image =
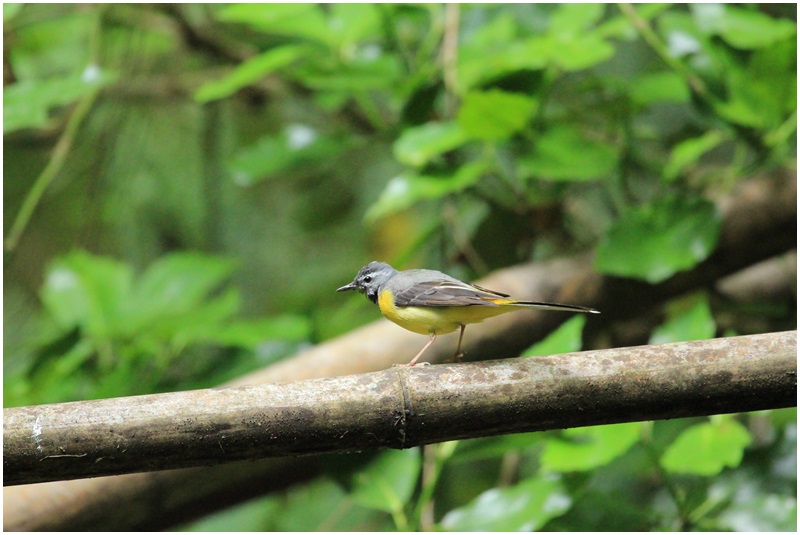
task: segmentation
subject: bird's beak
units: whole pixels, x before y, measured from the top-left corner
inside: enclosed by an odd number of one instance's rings
[[[355,281],[353,281],[353,282],[337,289],[336,292],[340,292],[349,290],[353,290],[357,289],[357,287],[355,283]]]

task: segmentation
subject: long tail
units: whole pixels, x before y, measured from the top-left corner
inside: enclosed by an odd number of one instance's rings
[[[541,309],[562,311],[571,312],[579,312],[583,313],[600,314],[600,311],[589,307],[543,302],[539,302],[519,301],[511,299],[508,299],[506,303],[497,303],[500,304],[518,306]]]

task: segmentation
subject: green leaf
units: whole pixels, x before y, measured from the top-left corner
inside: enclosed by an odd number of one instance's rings
[[[229,288],[213,299],[208,299],[192,309],[164,316],[152,315],[148,323],[142,327],[140,339],[136,342],[156,344],[167,342],[178,348],[197,343],[216,343],[218,334],[223,327],[238,310],[240,306],[240,294],[236,288]]]
[[[42,300],[53,318],[65,331],[79,326],[87,337],[115,342],[121,352],[123,347],[136,352],[161,353],[167,343],[178,349],[192,343],[213,343],[251,348],[268,339],[302,339],[309,335],[308,323],[300,317],[288,316],[228,323],[240,306],[239,291],[232,287],[211,299],[210,294],[226,282],[235,266],[232,260],[195,253],[175,253],[164,257],[153,263],[135,283],[129,265],[117,261],[77,251],[55,262],[49,270],[42,292]]]
[[[356,44],[361,41],[379,36],[381,29],[380,8],[373,4],[347,3],[335,3],[328,6],[329,12],[328,26],[334,29],[333,35],[339,47]]]
[[[79,327],[92,337],[108,339],[125,326],[123,309],[130,297],[133,278],[132,270],[125,264],[105,257],[96,257],[80,251],[76,251],[53,262],[48,270],[41,295],[43,303],[55,320],[65,330],[75,327]]]
[[[560,5],[557,10],[552,14],[550,22],[550,32],[555,35],[562,35],[566,37],[571,37],[581,33],[587,28],[601,20],[605,12],[606,6],[602,4],[592,3],[569,3]]]
[[[321,8],[315,4],[301,3],[290,3],[286,4],[234,4],[223,8],[217,13],[220,21],[241,23],[267,34],[282,35],[317,41],[330,45],[336,41],[335,33],[330,28]]]
[[[691,56],[697,54],[705,59],[701,73],[713,67],[712,61],[705,55],[706,36],[697,28],[697,24],[688,13],[674,10],[669,10],[657,18],[659,32],[664,36],[669,54],[675,57]]]
[[[286,314],[280,316],[263,318],[252,320],[243,320],[233,321],[215,330],[211,335],[211,339],[220,345],[240,347],[255,349],[260,345],[270,340],[280,340],[299,341],[308,339],[311,333],[311,323],[305,316]]]
[[[291,75],[309,87],[320,91],[339,92],[345,93],[344,97],[347,101],[352,97],[351,93],[366,93],[372,91],[395,91],[399,79],[403,77],[403,70],[396,57],[389,55],[378,55],[374,57],[364,54],[359,57],[355,57],[346,62],[337,61],[308,63],[292,70]]]
[[[701,340],[713,338],[716,330],[716,323],[710,309],[707,297],[701,294],[691,296],[687,299],[680,299],[670,304],[668,311],[668,319],[664,324],[656,328],[651,335],[649,343],[653,345],[683,341]]]
[[[405,129],[400,137],[395,143],[393,148],[395,157],[401,163],[415,167],[423,167],[435,157],[459,147],[468,141],[469,137],[457,122],[431,122],[420,126]]]
[[[301,124],[288,124],[284,131],[277,135],[264,136],[254,144],[240,149],[227,165],[235,183],[242,186],[250,186],[263,180],[277,176],[281,173],[302,166],[308,166],[312,162],[324,162],[338,155],[346,146],[346,140],[327,135],[322,135],[314,128]]]
[[[421,468],[421,459],[419,447],[410,449],[382,451],[359,469],[351,473],[349,479],[344,482],[350,493],[350,498],[356,503],[364,507],[375,509],[391,513],[400,511],[410,499],[418,481]]]
[[[598,34],[608,38],[615,38],[625,41],[633,41],[638,37],[638,33],[628,18],[620,14],[613,14],[597,24],[597,30]],[[663,4],[634,4],[634,8],[640,18],[646,21],[651,21],[662,12],[670,9],[673,5],[665,3]]]
[[[90,67],[81,75],[73,75],[49,78],[41,80],[24,80],[5,87],[3,93],[3,132],[10,132],[25,128],[37,128],[46,126],[49,119],[49,112],[54,108],[70,104],[82,97],[108,84],[115,77],[100,70],[96,67]]]
[[[3,6],[3,22],[7,23],[17,16],[24,4],[22,3],[18,3],[4,2],[2,8]]]
[[[787,40],[777,42],[771,46],[759,49],[751,53],[744,69],[738,65],[727,70],[728,100],[715,102],[714,107],[715,111],[730,121],[743,125],[765,130],[777,128],[796,110],[796,44],[792,41]]]
[[[725,136],[719,131],[715,130],[711,130],[698,137],[685,140],[675,146],[670,155],[669,161],[664,169],[664,178],[670,181],[675,179],[687,168],[694,165],[703,155],[716,147],[725,140]]]
[[[278,495],[268,495],[277,502],[278,508],[273,514],[264,517],[265,522],[246,531],[261,531],[304,533],[313,533],[323,531],[340,532],[358,531],[358,527],[369,525],[369,518],[377,513],[352,506],[341,486],[328,478],[322,477],[297,485]],[[237,531],[242,530],[238,524],[230,524],[220,531],[229,531],[233,528]]]
[[[511,487],[490,489],[465,506],[448,512],[442,520],[441,525],[444,530],[451,531],[532,531],[541,529],[550,520],[564,514],[572,506],[572,500],[559,476],[550,475],[541,477],[529,478]]]
[[[217,340],[222,327],[236,312],[240,305],[239,291],[231,287],[212,299],[212,293],[226,283],[237,263],[225,258],[189,252],[170,254],[154,262],[139,278],[131,297],[124,308],[126,332],[134,338],[129,344],[138,351],[149,353],[161,353],[166,345],[179,349],[189,344],[200,343],[224,343]]]
[[[713,476],[718,474],[726,467],[736,468],[741,462],[745,447],[751,443],[751,436],[746,428],[731,417],[714,419],[710,422],[695,425],[683,431],[667,449],[659,460],[663,468],[670,472],[692,474],[704,476]]]
[[[205,83],[196,91],[194,98],[196,102],[204,103],[228,97],[232,95],[241,89],[259,81],[268,75],[283,68],[308,55],[312,49],[303,45],[287,45],[268,50],[241,63],[229,74],[220,79]]]
[[[652,283],[658,283],[681,271],[689,269],[709,256],[716,245],[720,228],[720,219],[713,204],[701,198],[690,198],[672,195],[644,205],[628,208],[617,221],[612,224],[598,246],[596,265],[601,272],[612,275],[645,279]]]
[[[150,265],[137,282],[134,301],[131,308],[148,316],[167,316],[190,310],[202,303],[211,291],[219,287],[229,278],[236,266],[236,262],[225,258],[196,253],[188,252],[184,253],[174,253],[161,258]]]
[[[96,355],[96,346],[89,340],[84,338],[80,340],[73,346],[61,355],[58,358],[51,366],[42,368],[40,373],[45,375],[47,380],[55,382],[60,382],[71,376],[74,376],[87,360]]]
[[[729,44],[737,48],[748,50],[769,46],[777,41],[792,38],[796,33],[796,24],[788,19],[773,18],[756,10],[721,4],[692,4],[691,9],[698,26],[701,30],[710,35],[718,35]]]
[[[586,316],[579,315],[568,320],[543,340],[532,346],[523,352],[521,356],[525,357],[536,356],[544,356],[574,352],[579,351],[582,344],[582,339],[581,334],[586,321]]]
[[[559,39],[554,42],[551,48],[551,61],[564,70],[569,71],[576,71],[583,70],[610,59],[614,54],[614,47],[606,40],[596,32],[590,32],[575,35],[567,39]]]
[[[453,457],[450,463],[461,463],[478,460],[497,458],[509,453],[518,453],[534,447],[541,443],[546,438],[546,434],[539,432],[532,432],[528,433],[518,433],[465,440],[460,441]]]
[[[511,14],[504,12],[491,19],[459,47],[457,71],[459,93],[463,93],[484,83],[513,72],[523,70],[538,70],[547,66],[550,55],[551,40],[545,36],[537,36],[524,39],[516,39],[518,23]]]
[[[527,175],[546,180],[570,181],[574,180],[578,181],[591,180],[608,176],[616,167],[618,159],[618,150],[613,146],[603,142],[588,139],[577,130],[566,125],[549,129],[536,140],[533,155],[519,159],[520,170]]]
[[[551,45],[548,47],[550,60],[562,69],[569,71],[583,70],[608,59],[614,55],[614,47],[595,29],[590,28],[603,17],[606,7],[601,4],[561,4],[552,16],[548,36]]]
[[[493,89],[485,92],[473,91],[466,94],[457,116],[458,123],[466,134],[476,139],[497,140],[506,139],[526,126],[539,105],[537,100],[519,94]]]
[[[369,209],[365,215],[365,220],[370,223],[388,215],[404,210],[423,200],[438,199],[451,194],[459,192],[477,183],[487,168],[487,164],[479,160],[461,166],[451,175],[420,175],[412,173],[404,173],[391,179],[379,198]]]
[[[651,73],[642,75],[635,78],[630,85],[631,98],[637,103],[645,106],[658,103],[667,103],[671,102],[682,103],[689,103],[690,93],[684,79],[676,73],[671,71],[661,71],[663,72]]]
[[[641,434],[641,423],[635,422],[620,424],[570,429],[563,431],[560,437],[548,438],[545,443],[541,456],[541,465],[544,470],[557,472],[588,471],[607,464],[627,452],[630,447],[638,441]]]
[[[228,164],[228,169],[232,174],[234,182],[243,186],[248,186],[258,182],[263,179],[273,176],[292,167],[298,160],[293,151],[286,150],[287,144],[286,136],[279,135],[275,136],[264,136],[253,145],[244,147],[237,152]],[[315,139],[316,135],[311,138]]]
[[[498,48],[466,51],[463,58],[459,57],[459,69],[457,73],[459,81],[459,89],[463,91],[477,86],[508,74],[523,70],[537,70],[545,68],[548,64],[551,55],[552,41],[545,37],[538,36],[502,45]]]
[[[510,12],[501,11],[494,17],[488,18],[485,23],[478,26],[468,40],[463,43],[463,48],[466,49],[473,47],[480,49],[494,48],[508,42],[513,41],[514,37],[518,30],[518,22]]]
[[[797,108],[797,74],[796,65],[797,49],[795,40],[784,40],[767,47],[754,51],[750,57],[744,75],[752,84],[738,84],[730,89],[736,92],[736,98],[746,99],[749,106],[763,117],[762,122],[765,128],[776,128],[793,114]]]

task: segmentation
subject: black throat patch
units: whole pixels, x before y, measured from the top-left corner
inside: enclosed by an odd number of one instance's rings
[[[371,292],[367,291],[366,294],[367,298],[373,303],[377,305],[378,303],[378,293],[376,292]]]

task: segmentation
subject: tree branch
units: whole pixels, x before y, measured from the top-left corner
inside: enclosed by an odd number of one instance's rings
[[[216,464],[240,460],[385,448],[404,448],[449,440],[592,425],[759,410],[795,406],[796,394],[796,331],[701,341],[431,367],[395,367],[384,371],[290,383],[214,389],[4,409],[4,485],[10,485]]]

